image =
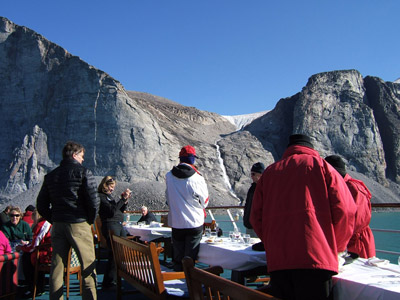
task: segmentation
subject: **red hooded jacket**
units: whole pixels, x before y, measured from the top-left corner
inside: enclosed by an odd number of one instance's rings
[[[27,245],[21,247],[22,251],[27,252],[31,252],[31,261],[34,266],[36,261],[35,251],[36,247],[42,244],[51,244],[51,226],[53,226],[42,217],[34,227],[32,231],[33,233],[33,239],[31,243]],[[39,252],[39,262],[45,264],[51,263],[52,250],[52,246],[49,246]]]
[[[271,165],[267,168],[258,182],[253,200],[250,221],[256,233],[262,240],[266,251],[268,271],[295,269],[321,269],[338,273],[338,252],[344,251],[353,233],[356,207],[353,199],[342,177],[334,168],[321,158],[316,150],[301,145],[294,145],[287,148],[281,160]]]
[[[370,192],[363,182],[359,180],[353,178],[347,173],[344,179],[352,195],[357,208],[355,219],[354,233],[347,247],[348,251],[356,253],[363,258],[368,258],[372,257],[376,255],[374,237],[369,225],[371,218],[371,205],[370,200],[372,196]]]

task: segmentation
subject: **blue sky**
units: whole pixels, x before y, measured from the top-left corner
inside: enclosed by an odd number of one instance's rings
[[[16,23],[30,28],[97,68],[103,70],[122,83],[127,90],[141,91],[164,97],[185,105],[225,115],[238,115],[273,109],[278,100],[299,93],[311,75],[332,70],[356,69],[364,76],[376,76],[386,81],[394,81],[400,77],[399,39],[400,25],[399,17],[400,0],[335,0],[286,1],[258,0],[137,0],[113,1],[93,0],[48,1],[19,0],[15,1],[3,1],[0,8],[0,15]]]

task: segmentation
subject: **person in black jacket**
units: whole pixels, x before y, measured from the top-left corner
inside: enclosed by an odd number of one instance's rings
[[[138,220],[138,224],[140,222],[145,222],[147,225],[151,223],[152,221],[157,222],[156,216],[151,212],[150,212],[146,206],[142,206],[141,208],[142,214],[141,218]]]
[[[100,208],[99,213],[102,224],[102,235],[106,238],[109,251],[108,254],[108,260],[102,284],[102,289],[109,289],[116,286],[116,269],[114,261],[109,233],[110,229],[114,235],[119,236],[126,237],[127,235],[126,231],[123,226],[124,216],[124,212],[127,206],[128,200],[131,195],[131,191],[127,189],[123,192],[120,199],[116,200],[112,195],[116,185],[116,181],[112,176],[107,176],[103,178],[98,187],[98,191],[100,199]]]
[[[257,162],[252,166],[251,171],[251,178],[253,182],[252,182],[251,186],[248,191],[245,204],[243,219],[243,223],[246,229],[246,233],[250,234],[251,237],[256,237],[256,235],[254,231],[250,222],[250,217],[252,201],[256,186],[257,183],[265,169],[264,164],[260,162]]]
[[[75,249],[82,268],[82,299],[97,299],[96,286],[97,281],[95,269],[96,263],[93,237],[91,227],[98,212],[100,202],[97,192],[95,178],[89,170],[82,166],[85,150],[81,144],[69,140],[64,147],[62,153],[63,159],[58,167],[46,175],[41,189],[37,198],[37,210],[48,222],[52,223],[52,245],[53,249],[50,279],[50,299],[63,299],[64,264],[67,260],[69,250],[71,246]]]

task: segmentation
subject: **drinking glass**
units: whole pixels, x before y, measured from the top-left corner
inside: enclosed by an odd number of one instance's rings
[[[238,230],[236,230],[234,231],[235,239],[237,242],[240,242],[241,234],[242,233]]]
[[[244,234],[243,237],[244,243],[248,245],[249,243],[250,245],[250,234]]]
[[[205,235],[206,237],[210,237],[211,235],[211,229],[210,228],[206,228],[205,231]]]
[[[234,236],[234,231],[229,231],[229,237],[231,242],[234,242],[235,234]]]
[[[217,237],[217,232],[215,231],[211,231],[210,237],[212,238],[210,239],[216,239]]]

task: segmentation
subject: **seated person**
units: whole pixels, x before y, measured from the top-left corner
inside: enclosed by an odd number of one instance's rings
[[[12,252],[11,249],[9,241],[2,231],[0,231],[0,255],[7,254]]]
[[[147,225],[151,223],[152,221],[157,222],[157,220],[155,216],[152,212],[150,212],[146,206],[142,206],[141,208],[142,214],[141,218],[137,221],[140,222],[145,222]]]
[[[36,263],[36,255],[35,250],[39,245],[44,244],[51,244],[51,235],[50,230],[52,225],[50,223],[40,216],[36,209],[33,214],[34,225],[33,228],[33,238],[32,242],[26,245],[21,246],[17,246],[17,250],[23,252],[22,261],[24,274],[26,283],[29,288],[25,295],[31,297],[33,290],[33,281],[34,267]],[[40,250],[39,255],[39,264],[50,264],[51,262],[52,247],[50,245],[45,248]],[[44,290],[44,281],[45,275],[42,271],[38,273],[37,291],[36,296],[43,294]]]
[[[7,223],[9,221],[9,217],[8,215],[10,211],[10,210],[12,207],[13,206],[9,205],[0,213],[0,229],[2,228],[3,224]]]
[[[26,222],[32,227],[34,223],[33,216],[33,212],[35,211],[35,207],[32,205],[30,205],[26,207],[25,212],[23,216],[22,220]]]
[[[16,245],[24,245],[29,244],[32,239],[32,232],[31,228],[28,223],[22,220],[22,215],[21,211],[19,207],[11,207],[9,214],[10,219],[7,223],[3,224],[2,230],[4,234],[10,242],[11,248],[14,249]]]

